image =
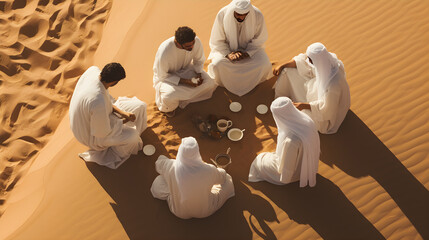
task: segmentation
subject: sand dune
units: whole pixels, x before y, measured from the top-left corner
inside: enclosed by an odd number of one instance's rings
[[[264,14],[269,33],[266,49],[271,61],[276,62],[289,59],[301,52],[311,43],[321,41],[344,62],[352,98],[352,107],[338,133],[333,135],[321,135],[321,155],[316,187],[300,189],[296,183],[278,187],[267,183],[248,183],[247,176],[251,162],[258,153],[275,149],[277,131],[271,114],[260,115],[254,110],[259,103],[270,104],[274,95],[271,88],[276,79],[270,79],[245,96],[238,97],[221,88],[217,89],[212,99],[190,105],[171,119],[162,115],[153,103],[152,66],[157,47],[181,25],[190,25],[203,41],[206,57],[209,52],[208,40],[216,12],[230,1],[156,0],[114,1],[110,12],[108,3],[98,1],[93,10],[89,2],[29,1],[0,2],[1,20],[26,19],[8,24],[8,29],[0,29],[7,44],[1,47],[0,110],[3,116],[0,131],[2,183],[7,190],[17,173],[27,169],[4,204],[7,208],[0,220],[0,239],[125,239],[372,239],[429,239],[429,134],[429,82],[429,64],[427,55],[429,38],[429,2],[392,0],[278,1],[252,1]],[[101,66],[110,61],[119,61],[126,67],[127,80],[111,90],[112,96],[135,95],[148,103],[148,129],[141,135],[145,144],[154,144],[158,152],[149,158],[142,153],[132,157],[116,170],[82,162],[76,155],[86,149],[74,139],[69,129],[68,118],[64,118],[49,142],[49,138],[63,116],[76,79],[85,67],[94,64]],[[156,174],[153,164],[160,153],[175,158],[181,137],[196,136],[205,161],[230,147],[233,163],[227,169],[233,177],[236,193],[217,213],[205,219],[180,220],[171,214],[166,203],[153,198],[148,190]],[[217,141],[201,135],[189,120],[196,114],[205,116],[209,114],[230,117],[236,127],[247,129],[243,140],[235,143],[225,139]],[[244,105],[241,114],[230,113],[227,108],[230,101],[239,101]],[[59,29],[73,40],[58,40],[52,34]],[[109,18],[103,29],[103,37],[94,56],[103,23],[109,13]]]
[[[90,1],[31,1],[20,0],[16,1],[0,1],[1,40],[0,53],[0,113],[1,117],[0,136],[0,169],[2,173],[0,177],[0,213],[5,199],[16,183],[26,171],[34,158],[47,142],[59,123],[66,113],[69,100],[78,76],[92,63],[94,53],[101,38],[103,24],[106,20],[110,4],[107,0],[95,4]]]

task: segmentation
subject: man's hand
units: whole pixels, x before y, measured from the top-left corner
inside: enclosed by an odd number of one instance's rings
[[[299,102],[295,102],[293,103],[296,108],[301,111],[301,110],[306,109],[312,110],[311,109],[311,108],[310,104],[306,103]]]
[[[239,51],[236,53],[239,53],[240,57],[238,60],[241,60],[246,59],[250,57],[248,53],[247,52],[243,52]]]
[[[196,78],[198,78],[198,86],[202,84],[204,80],[202,77],[202,74],[200,73],[196,73]]]
[[[275,67],[273,71],[273,73],[275,76],[279,76],[280,74],[283,70],[285,68],[284,65],[280,65],[276,67]]]
[[[129,121],[134,122],[136,119],[136,115],[130,112],[126,112],[118,108],[117,106],[113,105],[113,113],[118,117],[123,120],[123,122],[124,124],[128,122]]]
[[[285,63],[279,65],[273,70],[273,74],[276,76],[279,76],[284,68],[297,68],[296,63],[294,59],[291,59],[291,60]]]
[[[128,111],[124,117],[124,120],[133,122],[136,120],[136,115],[132,113],[129,112]]]
[[[233,62],[238,60],[240,56],[237,52],[233,52],[229,53],[226,57],[228,59]]]
[[[121,115],[124,124],[130,121],[133,122],[137,119],[136,118],[135,114],[128,112],[123,112]]]
[[[199,86],[202,82],[200,84],[200,81],[196,82],[198,83],[193,83],[191,79],[185,79],[181,78],[179,82],[179,84],[181,84],[186,85],[191,87],[195,87]]]
[[[233,62],[235,61],[239,61],[244,59],[249,58],[249,54],[246,52],[236,51],[238,52],[232,52],[227,55],[226,58]]]

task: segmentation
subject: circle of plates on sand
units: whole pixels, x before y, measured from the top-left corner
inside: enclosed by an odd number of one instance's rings
[[[143,149],[144,154],[148,156],[150,156],[154,154],[156,150],[154,146],[149,144],[147,145],[145,145]]]

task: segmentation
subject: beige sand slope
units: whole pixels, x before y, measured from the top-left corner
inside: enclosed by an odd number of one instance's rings
[[[67,112],[67,108],[76,80],[93,61],[93,55],[101,39],[102,29],[111,5],[108,1],[100,1],[96,4],[90,1],[54,0],[29,1],[23,0],[12,1],[0,1],[0,114],[1,118],[0,131],[0,216],[2,211],[5,199],[20,178],[28,169],[34,158],[46,143],[61,120]]]
[[[272,62],[288,59],[301,52],[312,42],[321,41],[344,61],[352,96],[352,106],[338,134],[321,137],[322,154],[316,188],[301,188],[296,183],[278,187],[267,183],[247,183],[247,175],[251,161],[260,152],[274,150],[277,131],[271,115],[257,115],[255,108],[260,103],[268,104],[273,100],[272,79],[262,84],[249,94],[239,98],[218,87],[212,99],[190,105],[173,119],[167,119],[159,113],[153,103],[154,95],[152,88],[152,63],[158,45],[172,34],[178,25],[188,25],[194,28],[202,40],[208,56],[208,41],[213,20],[218,10],[229,1],[158,0],[148,1],[128,0],[114,3],[101,42],[95,56],[95,64],[101,66],[110,61],[119,61],[126,66],[127,80],[111,90],[112,95],[135,95],[149,103],[149,127],[142,135],[143,142],[154,144],[157,148],[156,155],[149,157],[140,154],[131,158],[115,171],[93,164],[86,164],[76,156],[86,148],[72,138],[67,117],[63,120],[50,141],[35,160],[25,177],[20,180],[6,203],[7,209],[0,219],[0,239],[125,239],[276,239],[429,239],[429,158],[428,154],[429,144],[429,93],[429,62],[427,57],[429,37],[429,1],[353,1],[349,0],[335,1],[253,1],[264,13],[270,36],[265,47]],[[236,196],[228,201],[220,211],[205,219],[180,220],[170,213],[166,202],[154,199],[148,190],[155,176],[154,162],[159,154],[175,157],[180,138],[193,135],[198,138],[203,158],[207,159],[231,146],[233,162],[228,169],[234,180]],[[200,135],[189,121],[195,113],[206,115],[210,113],[231,118],[236,126],[247,130],[243,141],[234,143],[226,139],[215,141]],[[239,115],[228,112],[227,107],[230,100],[242,102],[243,108]]]

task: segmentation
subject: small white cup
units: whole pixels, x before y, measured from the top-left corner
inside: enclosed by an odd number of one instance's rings
[[[220,132],[224,132],[233,125],[232,121],[223,119],[221,119],[217,121],[217,127]]]

